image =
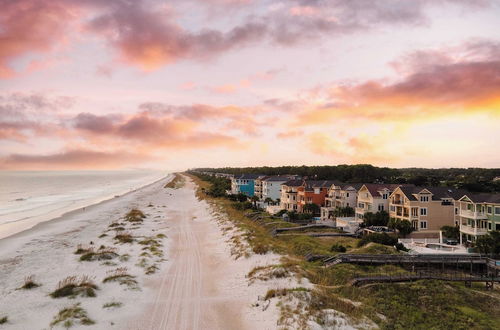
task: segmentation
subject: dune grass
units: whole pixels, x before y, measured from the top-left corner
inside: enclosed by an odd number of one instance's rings
[[[92,325],[96,322],[89,318],[86,311],[80,306],[80,302],[69,307],[67,307],[59,311],[58,314],[54,318],[50,325],[52,326],[59,325],[59,324],[65,327],[65,328],[69,328],[78,323],[82,325]]]
[[[53,298],[71,297],[72,298],[77,296],[90,297],[95,297],[96,295],[95,290],[99,289],[95,283],[94,283],[91,277],[86,275],[79,276],[81,277],[73,276],[69,276],[59,282],[56,288],[50,295]]]
[[[8,316],[2,316],[4,317],[0,317],[0,324],[4,324],[8,322]]]
[[[181,174],[177,173],[175,173],[174,176],[174,178],[168,183],[163,187],[166,188],[178,189],[183,187],[185,183],[185,179],[184,178]]]
[[[121,285],[125,285],[131,288],[136,288],[138,283],[134,276],[133,276],[128,273],[128,269],[125,267],[121,267],[114,270],[110,271],[107,272],[107,277],[103,279],[103,283],[116,282],[120,284]]]
[[[28,290],[39,287],[41,285],[35,281],[34,276],[35,275],[29,275],[24,278],[24,282],[23,285],[18,289],[23,289]]]

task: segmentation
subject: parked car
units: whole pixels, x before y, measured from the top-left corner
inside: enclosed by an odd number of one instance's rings
[[[445,239],[444,242],[445,244],[452,245],[458,245],[458,241],[455,239]]]

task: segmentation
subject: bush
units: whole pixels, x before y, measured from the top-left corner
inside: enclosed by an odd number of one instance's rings
[[[143,222],[143,219],[146,218],[145,214],[141,211],[137,209],[133,209],[127,213],[125,217],[126,221],[131,222]]]
[[[243,210],[252,209],[253,207],[252,203],[247,201],[245,202],[239,202],[233,203],[233,208],[235,208],[237,210]]]
[[[347,251],[346,247],[343,246],[343,245],[336,243],[334,244],[333,244],[330,250],[332,252],[338,252],[342,253]]]
[[[38,287],[41,285],[37,283],[34,280],[34,275],[32,275],[25,277],[24,282],[24,283],[21,287],[21,289],[27,289],[27,290]]]
[[[399,251],[403,251],[408,252],[409,250],[401,243],[399,242],[395,244],[395,248]]]
[[[372,234],[365,235],[358,243],[358,247],[361,247],[365,245],[370,242],[376,243],[384,245],[393,246],[397,244],[398,242],[397,238],[391,236],[386,233],[370,233]]]
[[[96,323],[88,317],[87,313],[84,309],[80,307],[80,302],[72,306],[62,309],[50,324],[52,326],[62,323],[63,326],[67,328],[71,327],[75,321],[79,321],[83,325],[91,325]]]
[[[266,245],[259,243],[254,246],[253,247],[253,252],[257,254],[265,254],[269,251],[269,247]]]
[[[75,297],[79,295],[90,297],[94,297],[96,296],[95,292],[98,288],[89,276],[84,275],[79,278],[75,276],[70,276],[59,282],[56,290],[49,294],[52,298],[71,297]]]
[[[0,319],[0,324],[4,324],[8,322],[8,317],[6,316],[2,317]]]
[[[479,252],[485,254],[491,254],[496,255],[500,254],[500,231],[492,231],[487,234],[479,237],[478,237],[476,241],[476,247]]]

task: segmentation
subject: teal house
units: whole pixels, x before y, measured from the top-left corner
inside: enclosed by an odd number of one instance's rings
[[[242,193],[250,197],[255,196],[255,180],[264,176],[257,174],[244,174],[242,175],[237,175],[232,178],[231,183],[231,193],[236,194]]]

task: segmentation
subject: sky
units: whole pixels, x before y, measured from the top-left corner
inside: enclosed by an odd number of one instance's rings
[[[180,169],[197,167],[366,164],[395,167],[500,167],[500,0],[194,0],[0,0],[0,170],[128,169],[133,168]]]

